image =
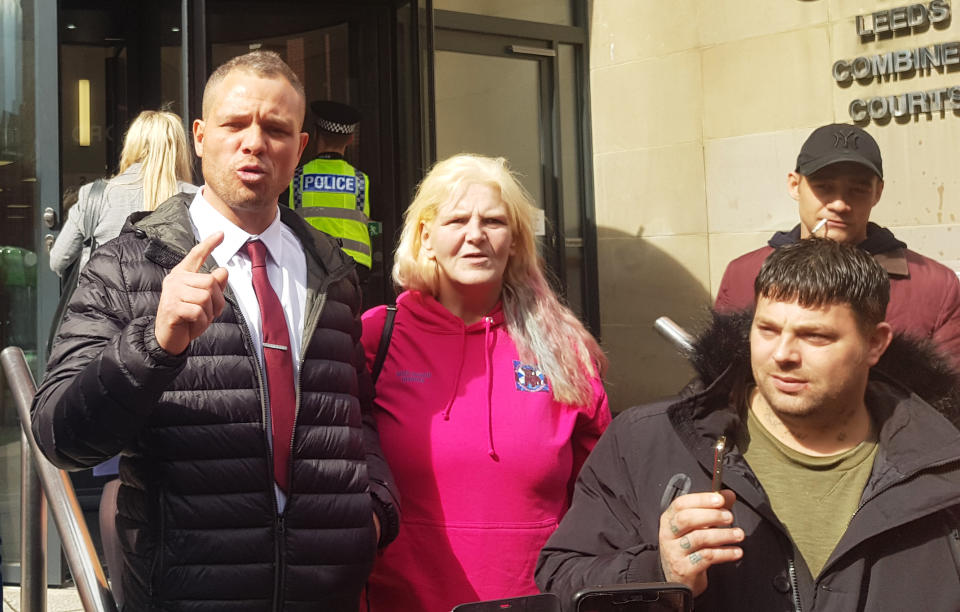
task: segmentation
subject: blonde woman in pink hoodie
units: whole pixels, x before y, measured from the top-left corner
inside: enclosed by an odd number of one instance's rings
[[[560,303],[544,277],[534,238],[532,201],[502,159],[462,154],[437,163],[423,181],[407,212],[393,270],[394,282],[405,291],[399,296],[389,347],[376,383],[376,418],[382,446],[401,495],[402,518],[399,538],[379,558],[369,582],[367,600],[370,610],[446,612],[459,603],[538,593],[533,577],[537,554],[569,506],[572,489],[581,465],[612,418],[600,378],[608,363],[596,341],[569,309]],[[370,310],[363,316],[363,340],[369,365],[374,364],[384,327],[386,306]]]

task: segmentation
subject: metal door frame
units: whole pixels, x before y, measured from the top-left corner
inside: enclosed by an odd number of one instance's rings
[[[33,10],[32,31],[34,66],[34,150],[35,156],[34,243],[37,254],[37,311],[35,335],[38,364],[45,364],[47,359],[46,342],[59,297],[59,280],[49,267],[50,260],[46,245],[47,237],[55,234],[44,222],[44,209],[51,208],[59,215],[61,198],[60,175],[59,26],[58,3],[34,0],[29,3]],[[59,586],[65,582],[67,569],[63,559],[60,536],[48,516],[47,535],[47,584]],[[3,569],[4,580],[8,583],[20,584],[22,566],[5,563]]]
[[[498,57],[535,59],[540,62],[540,122],[542,182],[544,189],[544,209],[548,222],[547,250],[546,257],[550,270],[562,286],[556,289],[566,292],[566,247],[579,245],[583,247],[581,300],[584,322],[599,341],[600,335],[596,225],[594,205],[591,134],[589,120],[590,105],[587,72],[587,30],[581,27],[558,25],[438,10],[432,12],[431,68],[437,50],[479,54]],[[564,226],[563,178],[562,155],[563,147],[571,144],[562,142],[559,106],[559,72],[557,54],[560,43],[577,46],[578,103],[581,120],[578,132],[580,140],[580,216],[582,237],[567,238]],[[430,83],[429,115],[430,133],[429,151],[435,163],[436,139],[435,99],[432,84],[432,71],[429,75]],[[578,23],[585,23],[586,16],[581,7],[576,17]]]

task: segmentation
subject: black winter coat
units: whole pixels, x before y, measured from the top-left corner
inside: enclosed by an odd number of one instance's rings
[[[957,416],[957,379],[944,361],[899,337],[873,370],[866,401],[880,427],[878,453],[858,511],[818,577],[811,576],[787,532],[773,512],[762,487],[736,447],[725,458],[724,486],[735,491],[734,523],[745,531],[741,561],[709,568],[707,588],[696,601],[696,610],[829,611],[922,610],[926,612],[955,612],[960,609],[960,433],[949,421]],[[539,588],[560,594],[568,606],[573,592],[588,585],[664,581],[659,559],[658,534],[660,515],[674,498],[687,492],[710,491],[714,441],[722,433],[735,442],[742,417],[729,400],[732,391],[749,380],[748,318],[721,319],[700,342],[696,361],[701,378],[676,399],[630,409],[614,420],[581,470],[571,507],[540,555],[536,573]],[[928,396],[945,414],[881,372],[892,365]]]
[[[174,610],[179,611],[356,610],[360,591],[372,566],[377,545],[372,515],[376,511],[383,528],[381,546],[395,538],[398,519],[392,482],[371,417],[372,389],[360,341],[360,297],[353,264],[328,237],[312,229],[290,210],[281,207],[281,220],[296,233],[306,252],[307,287],[295,433],[292,445],[290,492],[283,515],[277,513],[265,411],[265,391],[247,327],[229,287],[222,315],[178,357],[161,350],[154,335],[154,321],[163,279],[196,243],[188,216],[189,196],[181,193],[152,212],[133,214],[119,238],[100,247],[85,269],[67,311],[33,407],[33,430],[46,457],[64,469],[83,469],[121,452],[117,528],[125,565],[122,571],[126,610]],[[201,271],[211,271],[216,264],[210,257]]]

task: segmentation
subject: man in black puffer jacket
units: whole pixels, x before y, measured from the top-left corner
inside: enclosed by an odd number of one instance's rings
[[[286,207],[277,209],[277,196],[289,182],[307,137],[301,131],[305,103],[302,84],[275,53],[256,52],[233,59],[213,73],[204,92],[203,119],[194,123],[194,141],[207,183],[195,197],[176,195],[153,212],[132,215],[119,238],[100,247],[87,266],[66,313],[33,408],[33,430],[45,455],[63,469],[82,469],[122,452],[116,525],[123,556],[123,610],[227,611],[355,610],[376,551],[395,537],[398,523],[396,497],[371,416],[372,387],[359,340],[361,302],[354,265],[329,237],[317,232]],[[264,352],[288,355],[284,363]],[[279,317],[281,342],[273,335]]]
[[[897,611],[954,612],[960,609],[960,450],[958,378],[945,359],[908,337],[889,338],[890,326],[882,321],[888,294],[887,276],[874,259],[860,249],[821,239],[808,239],[779,249],[767,259],[757,279],[757,313],[717,316],[710,329],[698,339],[693,360],[699,376],[678,398],[630,409],[614,420],[580,471],[570,509],[540,555],[535,577],[540,588],[567,596],[588,585],[670,580],[685,583],[695,593],[697,611]],[[716,441],[725,435],[727,449],[720,492],[711,492]]]

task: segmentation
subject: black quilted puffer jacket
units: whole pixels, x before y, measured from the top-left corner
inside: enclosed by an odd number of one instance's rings
[[[119,237],[96,250],[69,305],[33,407],[33,430],[46,457],[64,469],[83,469],[121,452],[117,528],[124,559],[124,610],[227,611],[355,610],[378,546],[372,515],[375,511],[382,525],[381,546],[395,538],[398,520],[395,492],[370,415],[372,388],[361,348],[360,297],[352,260],[286,207],[281,207],[281,220],[296,233],[306,252],[307,288],[295,434],[291,456],[291,491],[282,516],[277,513],[265,411],[265,391],[246,325],[230,289],[222,315],[178,357],[159,348],[153,330],[163,278],[196,243],[189,219],[190,196],[181,193],[152,212],[133,214]],[[210,258],[201,271],[211,271],[216,263]]]

